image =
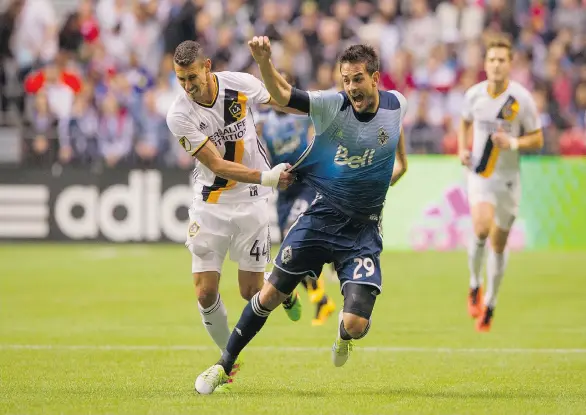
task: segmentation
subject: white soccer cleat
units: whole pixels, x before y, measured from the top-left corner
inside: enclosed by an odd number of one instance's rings
[[[352,339],[348,340],[343,340],[340,336],[339,332],[341,323],[343,319],[343,310],[340,310],[338,322],[338,329],[337,338],[332,347],[332,359],[334,366],[339,367],[343,366],[347,362],[349,355],[353,348],[353,343]]]
[[[214,365],[208,369],[198,376],[195,382],[195,391],[200,394],[207,395],[213,393],[216,388],[221,385],[227,382],[230,377],[225,373],[224,368],[220,365]]]
[[[332,347],[332,359],[334,366],[339,367],[343,366],[347,362],[349,355],[353,348],[353,340],[344,340],[338,337]]]

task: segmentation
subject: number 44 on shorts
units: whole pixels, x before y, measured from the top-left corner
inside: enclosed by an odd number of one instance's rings
[[[260,261],[260,257],[267,257],[268,253],[267,245],[268,245],[266,241],[265,242],[262,246],[262,252],[261,254],[260,242],[259,240],[255,240],[252,247],[250,251],[250,256],[255,257],[256,261]]]

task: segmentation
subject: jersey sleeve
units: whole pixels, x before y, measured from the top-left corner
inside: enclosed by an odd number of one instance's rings
[[[522,110],[521,124],[525,133],[531,133],[536,131],[542,128],[541,124],[541,120],[538,112],[536,104],[531,95],[527,90],[525,101]]]
[[[392,91],[388,91],[392,94],[398,99],[400,105],[401,117],[400,119],[402,123],[404,118],[404,117],[407,111],[408,107],[407,101],[403,94],[402,95],[399,91],[393,90]]]
[[[316,135],[320,135],[327,129],[334,119],[342,106],[344,101],[343,97],[340,93],[332,91],[308,91],[310,102],[310,110],[309,114],[313,122]]]
[[[462,119],[469,122],[473,121],[472,106],[473,99],[475,92],[475,88],[471,86],[466,92],[464,96],[464,101],[462,106],[461,115]]]
[[[265,87],[263,82],[254,76],[246,73],[241,73],[242,78],[241,81],[242,84],[240,88],[245,95],[250,99],[250,103],[255,105],[262,104],[267,104],[271,98],[269,93]]]
[[[197,129],[195,122],[187,117],[186,115],[178,113],[169,113],[167,116],[167,125],[172,134],[177,138],[179,142],[188,154],[194,157],[197,153],[205,144],[210,138],[203,134]]]

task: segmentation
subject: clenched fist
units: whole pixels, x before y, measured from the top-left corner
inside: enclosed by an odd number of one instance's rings
[[[266,62],[271,58],[271,47],[269,38],[265,36],[255,36],[248,43],[249,48],[253,57],[257,63]]]

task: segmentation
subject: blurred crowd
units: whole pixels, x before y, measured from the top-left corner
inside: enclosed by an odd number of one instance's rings
[[[336,58],[349,43],[367,42],[379,50],[381,61],[381,88],[400,90],[410,103],[404,124],[410,153],[456,153],[456,129],[465,90],[483,78],[483,40],[493,32],[509,32],[515,44],[512,78],[531,90],[541,115],[546,141],[543,154],[586,155],[586,0],[319,0],[70,0],[70,7],[57,11],[52,0],[5,0],[0,15],[0,125],[18,125],[22,130],[27,164],[102,163],[110,167],[124,164],[192,168],[192,160],[173,142],[165,123],[166,112],[179,89],[172,67],[173,48],[186,38],[202,42],[215,70],[248,71],[258,76],[245,42],[254,35],[263,34],[271,37],[276,65],[294,74],[298,88],[327,89],[340,86]]]

